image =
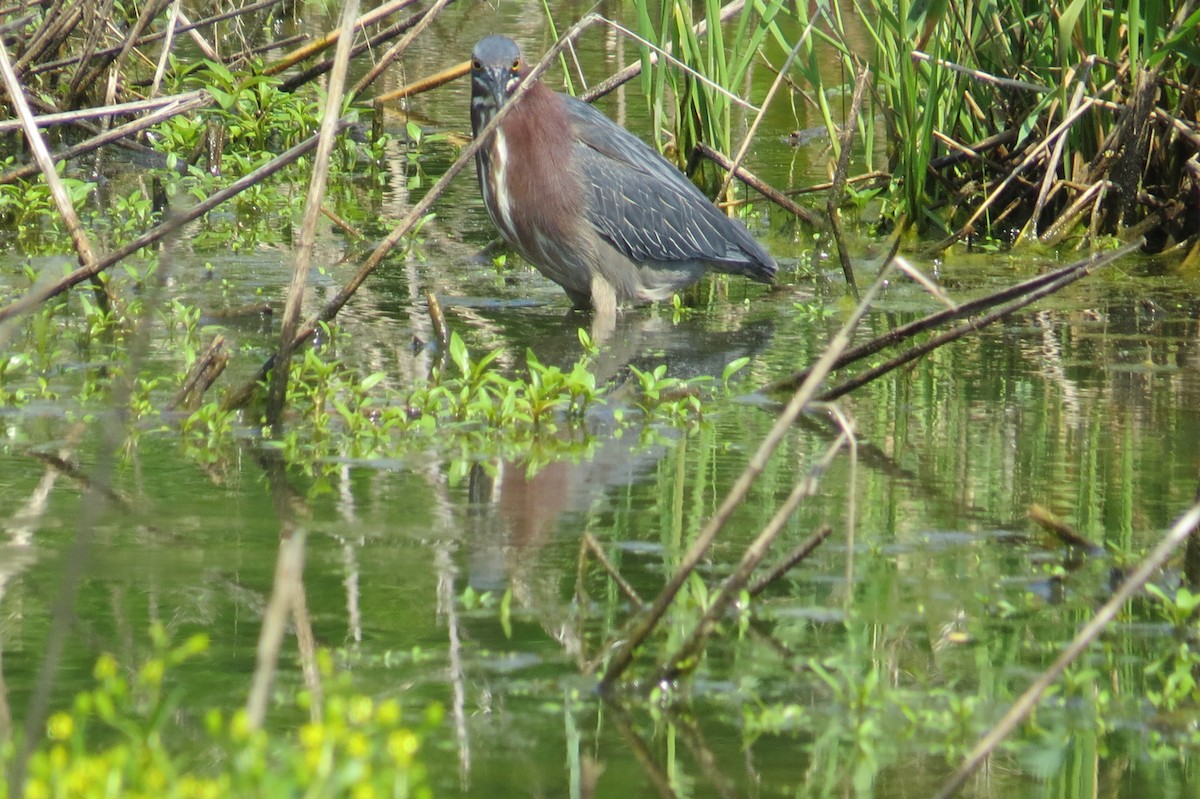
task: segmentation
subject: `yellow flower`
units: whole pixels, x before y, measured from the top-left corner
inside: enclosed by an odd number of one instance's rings
[[[351,701],[350,706],[349,717],[352,724],[364,724],[370,720],[373,710],[373,702],[368,696],[355,696]]]
[[[52,715],[49,720],[47,726],[47,733],[51,740],[62,741],[71,737],[74,729],[74,720],[72,716],[64,712],[60,712]]]
[[[396,726],[401,721],[401,709],[399,703],[392,699],[383,702],[377,707],[376,718],[379,724],[388,727]]]

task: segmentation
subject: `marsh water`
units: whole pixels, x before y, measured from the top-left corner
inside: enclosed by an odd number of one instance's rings
[[[1131,256],[1008,319],[851,393],[837,407],[855,425],[856,443],[819,471],[819,489],[789,520],[776,550],[782,554],[827,523],[831,538],[720,628],[695,674],[663,698],[636,684],[622,707],[601,702],[592,670],[635,611],[594,563],[580,571],[582,536],[590,534],[641,597],[653,597],[718,506],[773,422],[779,401],[759,388],[815,361],[847,314],[844,281],[826,243],[766,207],[750,224],[782,266],[775,290],[729,281],[724,295],[691,309],[645,308],[626,313],[597,359],[597,377],[616,385],[663,364],[671,377],[702,378],[704,414],[680,424],[661,419],[631,429],[635,392],[616,388],[569,440],[501,453],[482,447],[335,460],[321,477],[287,474],[308,537],[303,588],[315,637],[363,693],[399,699],[407,710],[442,704],[447,722],[422,750],[438,796],[581,796],[594,779],[596,796],[927,796],[1104,601],[1128,568],[1195,499],[1200,468],[1200,274],[1178,270],[1178,256]],[[148,653],[148,625],[161,621],[175,637],[207,631],[211,652],[178,673],[178,724],[197,724],[189,708],[244,703],[279,547],[280,517],[250,419],[235,449],[205,463],[186,453],[170,423],[147,428],[113,455],[105,432],[121,418],[78,394],[112,356],[97,343],[44,370],[57,395],[4,409],[0,468],[0,642],[8,711],[18,726],[35,689],[65,576],[74,562],[84,569],[53,694],[61,705],[91,683],[92,664],[103,651],[130,665]],[[1195,797],[1198,714],[1194,694],[1162,700],[1183,637],[1160,603],[1138,598],[963,794],[978,797]],[[570,366],[582,351],[563,293],[513,256],[502,268],[478,253],[494,237],[469,170],[438,205],[418,250],[378,271],[337,319],[336,357],[399,388],[425,378],[437,357],[424,292],[437,294],[451,326],[474,353],[499,352],[497,364],[520,374],[529,350],[543,363]],[[229,320],[221,311],[264,301],[280,307],[294,256],[289,237],[241,250],[184,241],[172,250],[165,296],[209,309],[199,324],[232,340],[234,359],[217,392],[247,376],[276,345],[279,315]],[[341,209],[353,205],[368,237],[379,238],[457,154],[453,144],[431,142],[414,158],[401,138],[409,117],[430,134],[468,132],[467,86],[460,82],[413,100],[386,121],[397,142],[384,180],[331,187]],[[838,434],[828,411],[796,424],[703,563],[699,576],[712,590],[799,480],[811,474]],[[504,4],[451,10],[426,35],[387,88],[462,60],[479,36],[503,30],[536,55],[549,45],[541,7]],[[911,259],[956,300],[978,296],[1080,257],[1079,252],[954,248],[935,262]],[[749,165],[774,185],[792,189],[825,180],[828,155],[820,138],[796,149],[784,135],[810,126],[799,103],[774,110]],[[370,251],[326,223],[319,241],[306,311],[313,312]],[[937,300],[907,278],[893,277],[855,335],[861,340],[940,308]],[[79,482],[44,462],[70,439],[82,469],[105,467],[121,500],[92,517]],[[695,580],[631,674],[641,680],[683,638],[705,591]],[[619,36],[595,32],[580,51],[586,74],[596,81],[637,55]],[[1032,505],[1047,507],[1106,552],[1066,551],[1027,519]],[[602,108],[644,136],[647,118],[635,82]],[[151,333],[146,369],[178,369],[175,334],[161,326]],[[878,269],[886,242],[856,238],[853,263],[864,285]],[[287,696],[305,683],[290,635],[275,692]],[[2,267],[7,297],[28,260],[8,249]],[[1177,562],[1156,579],[1169,592],[1181,581]],[[79,338],[82,316],[45,335]],[[20,522],[50,482],[34,528]],[[722,386],[723,368],[741,357],[749,363]],[[275,716],[268,722],[281,731],[297,720]]]

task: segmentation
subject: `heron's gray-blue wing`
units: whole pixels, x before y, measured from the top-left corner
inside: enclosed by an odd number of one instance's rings
[[[619,251],[640,263],[701,261],[747,274],[760,280],[770,280],[776,270],[773,260],[740,223],[728,218],[681,173],[647,145],[584,102],[567,97],[568,114],[575,129],[574,155],[589,193],[587,212],[590,224]]]

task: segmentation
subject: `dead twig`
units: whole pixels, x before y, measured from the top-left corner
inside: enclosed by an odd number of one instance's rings
[[[1104,549],[1088,540],[1072,527],[1062,520],[1048,509],[1038,504],[1033,504],[1028,511],[1029,518],[1053,536],[1064,545],[1076,548],[1090,554],[1102,553]]]
[[[839,153],[833,180],[833,187],[827,198],[827,211],[826,215],[831,227],[844,277],[853,297],[858,298],[858,290],[845,238],[841,229],[839,207],[845,192],[845,183],[848,170],[853,136],[861,109],[866,87],[871,71],[864,66],[859,69],[848,117],[843,127],[839,143]]]
[[[832,367],[835,371],[926,331],[955,320],[964,318],[1030,293],[1072,274],[1089,264],[1094,268],[1101,261],[1106,264],[1114,253],[1100,253],[1062,268],[1033,278],[989,295],[961,304],[956,308],[938,312],[893,329],[882,335],[847,350]],[[765,393],[778,393],[784,391],[793,391],[806,379],[809,369],[804,369],[769,384],[762,389]],[[1121,256],[1133,252],[1141,242],[1135,241],[1114,252]]]
[[[35,160],[52,194],[56,207],[73,242],[81,265],[85,268],[92,268],[96,262],[96,257],[89,238],[84,230],[65,187],[57,173],[54,160],[50,156],[48,148],[35,122],[21,86],[13,70],[6,47],[0,41],[0,72],[13,107],[21,121],[25,136],[33,152]],[[103,287],[98,287],[98,291],[104,292]]]
[[[645,604],[632,585],[628,583],[609,559],[593,535],[585,531],[582,537],[582,545],[593,555],[621,592],[632,604],[637,609],[641,609]]]
[[[179,389],[167,405],[168,410],[182,409],[189,412],[198,407],[205,392],[219,377],[227,366],[230,357],[226,344],[226,336],[218,334],[192,366]]]
[[[340,31],[334,31],[318,40],[305,45],[264,67],[263,74],[268,76],[280,73],[316,54],[321,52],[336,44],[340,35]],[[413,4],[414,0],[392,0],[372,10],[355,20],[353,30],[355,32],[379,21]]]

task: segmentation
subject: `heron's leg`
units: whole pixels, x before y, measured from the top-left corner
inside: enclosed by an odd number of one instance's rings
[[[615,327],[617,310],[617,300],[616,293],[612,285],[601,275],[597,273],[592,275],[591,286],[591,304],[593,308],[593,316],[591,336],[594,343],[601,344],[609,337]]]

